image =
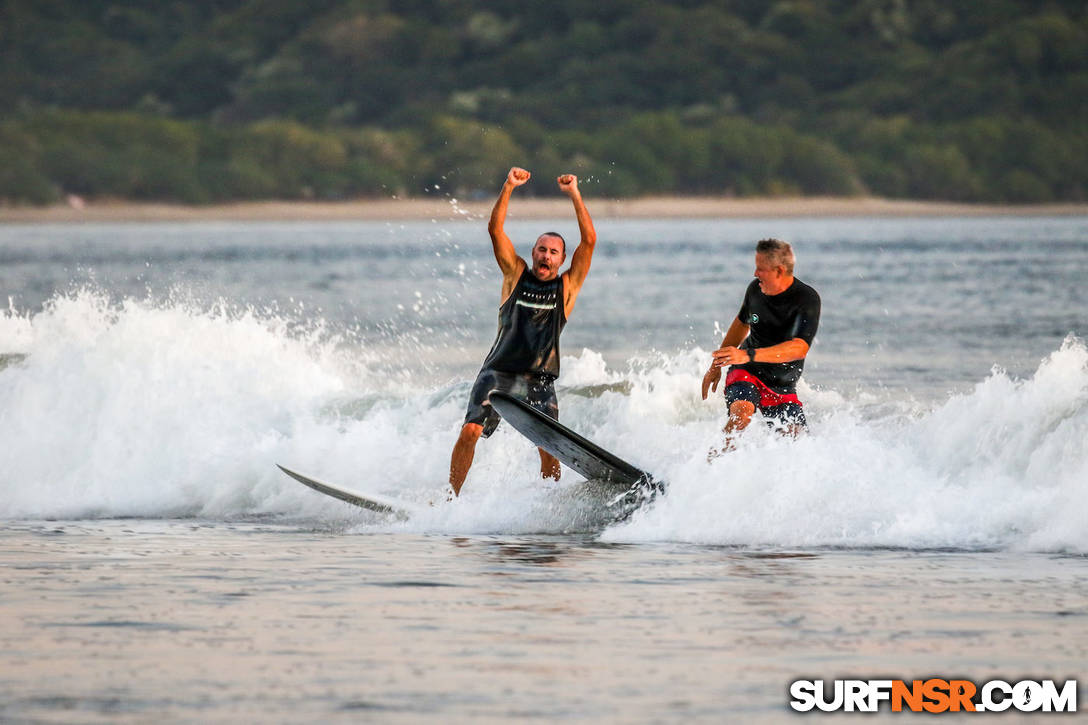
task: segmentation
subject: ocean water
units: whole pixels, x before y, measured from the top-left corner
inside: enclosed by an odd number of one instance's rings
[[[1088,218],[600,220],[594,264],[562,341],[561,420],[601,445],[669,482],[668,493],[621,525],[602,522],[570,470],[558,484],[539,481],[535,450],[507,425],[481,443],[461,499],[447,503],[442,492],[469,387],[493,336],[500,281],[481,218],[385,223],[8,225],[0,229],[0,536],[0,720],[54,722],[420,720],[771,721],[788,718],[788,683],[796,678],[949,676],[1084,678],[1088,651],[1088,410]],[[768,235],[795,243],[798,276],[821,291],[825,311],[801,389],[812,431],[795,442],[753,425],[736,450],[709,463],[705,451],[719,441],[724,403],[699,398],[700,379],[751,278],[754,241]],[[331,481],[425,505],[426,512],[406,522],[391,521],[316,494],[278,473],[276,461]],[[524,254],[539,231],[555,229],[575,243],[573,220],[512,221],[507,228]]]

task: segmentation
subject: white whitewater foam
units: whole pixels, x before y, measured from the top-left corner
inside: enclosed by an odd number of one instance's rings
[[[471,380],[443,381],[421,369],[369,352],[365,343],[276,313],[181,302],[110,301],[104,293],[83,291],[56,297],[37,315],[0,311],[0,353],[26,355],[0,370],[0,518],[175,517],[226,518],[267,514],[319,521],[352,519],[362,525],[417,531],[521,533],[585,528],[587,522],[576,504],[577,475],[567,470],[561,484],[541,483],[535,449],[505,424],[480,447],[462,499],[446,504],[442,492]],[[698,386],[709,353],[699,350],[652,353],[616,371],[591,349],[564,358],[559,388],[563,421],[609,450],[669,481],[669,491],[655,505],[602,533],[606,541],[675,541],[748,546],[945,547],[1088,551],[1088,395],[1088,349],[1072,337],[1043,361],[1033,376],[1019,381],[996,369],[970,392],[926,408],[903,401],[874,409],[831,390],[802,389],[812,433],[792,442],[757,424],[744,434],[738,449],[707,464],[706,450],[719,441],[724,406],[718,396],[702,402]],[[391,524],[309,491],[274,469],[275,461],[332,482],[436,506],[407,524]]]
[[[32,326],[29,315],[22,313],[14,307],[13,300],[9,298],[8,307],[0,316],[0,355],[11,355],[25,353],[29,348],[32,337]]]
[[[1088,547],[1088,511],[1081,503],[1088,493],[1088,352],[1082,342],[1070,339],[1045,359],[1031,380],[1016,381],[997,368],[969,394],[957,395],[935,409],[865,421],[848,404],[823,405],[818,398],[809,407],[813,433],[792,442],[758,426],[746,432],[736,450],[708,463],[698,455],[673,455],[657,470],[671,483],[667,497],[604,534],[607,541],[684,541],[712,544],[928,548],[947,547],[1087,551]],[[684,439],[674,434],[673,445],[683,447]]]

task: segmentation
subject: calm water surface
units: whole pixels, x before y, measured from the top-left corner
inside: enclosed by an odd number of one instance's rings
[[[968,675],[976,678],[1052,675],[1085,678],[1088,570],[1080,557],[969,552],[744,550],[669,544],[609,546],[586,536],[434,536],[356,533],[254,523],[133,521],[10,523],[0,532],[2,692],[0,715],[7,721],[148,722],[258,721],[263,722],[579,721],[594,722],[773,722],[789,719],[787,684],[797,677]]]

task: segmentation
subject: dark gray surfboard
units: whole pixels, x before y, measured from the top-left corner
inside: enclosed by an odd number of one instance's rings
[[[612,503],[622,503],[624,509],[631,509],[646,502],[664,489],[664,483],[656,480],[652,475],[627,462],[522,401],[502,391],[494,390],[489,395],[490,403],[505,421],[533,443],[557,458],[562,463],[591,481],[602,483],[614,488],[618,496]]]
[[[336,485],[323,482],[276,464],[283,473],[316,491],[362,508],[384,514],[390,514],[401,520],[405,520],[421,509],[410,503],[390,498],[362,492]]]

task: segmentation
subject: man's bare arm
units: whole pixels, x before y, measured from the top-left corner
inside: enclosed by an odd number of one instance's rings
[[[750,328],[737,317],[731,324],[724,337],[719,349],[713,353],[714,357],[709,368],[702,381],[702,399],[706,399],[710,390],[716,392],[721,375],[721,369],[722,365],[717,362],[717,355],[723,350],[727,349],[736,350],[740,343],[747,337]]]
[[[492,241],[494,255],[504,277],[504,298],[508,293],[505,289],[507,281],[512,285],[525,262],[516,253],[514,246],[504,229],[508,206],[513,189],[526,183],[530,177],[530,172],[514,166],[509,172],[492,212],[488,227]]]
[[[733,321],[727,331],[719,348],[736,347],[747,337],[749,330],[749,326],[742,322],[737,316]]]
[[[566,275],[564,298],[564,313],[568,320],[573,310],[577,296],[589,272],[597,238],[591,217],[583,201],[577,185],[577,177],[566,173],[557,179],[560,190],[573,202],[580,233],[580,241],[572,256],[571,265]]]
[[[753,361],[763,363],[782,363],[795,361],[805,358],[809,349],[809,344],[800,338],[794,338],[788,341],[771,346],[756,349]],[[712,353],[714,360],[713,365],[717,367],[742,364],[750,361],[748,350],[741,350],[734,346],[726,346]]]

